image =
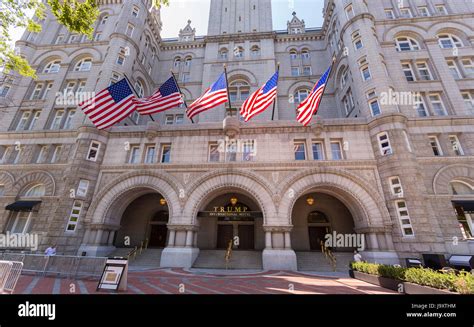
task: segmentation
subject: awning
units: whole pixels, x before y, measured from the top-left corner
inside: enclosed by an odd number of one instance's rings
[[[457,201],[453,201],[454,206],[458,206],[462,207],[465,212],[470,213],[474,213],[474,201],[465,201],[455,200]]]
[[[28,211],[26,212],[32,211],[33,207],[41,203],[41,201],[17,201],[13,203],[6,206],[5,209],[11,211]]]

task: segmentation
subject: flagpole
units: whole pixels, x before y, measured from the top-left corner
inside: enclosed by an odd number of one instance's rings
[[[274,100],[273,104],[272,117],[272,122],[274,119],[275,111],[276,107],[276,103],[278,96],[278,92]],[[278,61],[277,65],[277,69],[278,75],[279,78],[280,63]]]
[[[125,73],[124,76],[127,81],[129,85],[132,89],[137,97],[138,97],[138,93],[135,89],[133,85]],[[154,117],[153,119],[152,115],[149,115],[149,116],[153,122],[155,122]]]
[[[226,87],[227,91],[228,101],[230,116],[232,116],[232,108],[230,95],[229,90],[228,79],[227,70],[227,66],[228,65],[224,64],[224,70],[226,82]]]
[[[172,69],[170,69],[171,74],[176,84],[181,95],[183,95],[183,94],[176,78]],[[186,109],[187,112],[188,110],[188,109],[185,99],[182,99]],[[194,123],[194,122],[192,118],[190,118],[190,119],[192,123],[193,125]]]

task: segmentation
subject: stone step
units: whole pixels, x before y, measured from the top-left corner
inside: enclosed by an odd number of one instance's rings
[[[329,272],[334,270],[329,260],[325,257],[323,253],[319,252],[296,252],[297,260],[297,266],[299,271],[312,271]],[[336,265],[336,272],[347,272],[349,268],[349,264],[353,259],[353,253],[334,253],[337,260]]]
[[[247,269],[262,270],[262,251],[233,251],[231,258],[227,267],[229,269]],[[226,250],[200,250],[200,253],[193,266],[193,268],[220,269],[226,269],[226,265],[225,258]]]
[[[141,255],[137,255],[135,259],[130,261],[129,265],[131,266],[129,267],[154,267],[159,268],[160,266],[161,256],[163,249],[147,249],[143,251]]]

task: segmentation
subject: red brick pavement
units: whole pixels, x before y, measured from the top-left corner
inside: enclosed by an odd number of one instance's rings
[[[315,276],[296,272],[281,272],[275,271],[241,275],[198,274],[179,269],[158,269],[158,270],[138,272],[129,272],[127,294],[397,294],[392,291],[354,279],[348,278]],[[15,294],[111,294],[103,291],[96,292],[97,280],[84,279],[78,280],[73,280],[62,278],[21,275],[15,290]]]

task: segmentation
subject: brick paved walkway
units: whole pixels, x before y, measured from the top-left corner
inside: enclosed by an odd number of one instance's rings
[[[220,275],[216,273],[190,272],[180,269],[161,269],[152,271],[134,272],[129,272],[127,294],[395,294],[395,292],[348,277],[330,277],[316,276],[293,272],[265,272],[241,275]],[[61,278],[22,275],[19,280],[14,294],[106,294],[109,292],[96,292],[97,280],[73,280]]]

